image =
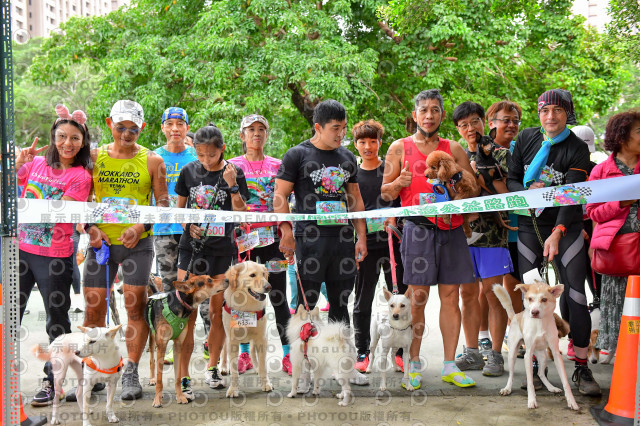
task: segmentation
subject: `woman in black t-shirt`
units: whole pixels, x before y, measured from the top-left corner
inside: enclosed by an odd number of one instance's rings
[[[225,143],[220,130],[212,124],[196,131],[194,144],[198,160],[185,165],[181,171],[175,189],[178,196],[177,207],[213,210],[238,211],[246,211],[245,201],[249,196],[246,180],[241,169],[224,160]],[[215,223],[187,224],[179,244],[178,267],[178,279],[183,280],[193,255],[192,269],[188,272],[198,275],[208,275],[215,279],[224,279],[224,274],[237,254],[237,249],[233,237],[234,223]],[[210,299],[209,313],[211,322],[208,343],[210,355],[206,376],[206,380],[211,388],[220,389],[224,387],[216,365],[225,339],[225,334],[222,322],[222,305],[224,298],[223,293],[219,293]],[[191,354],[193,350],[193,331],[197,314],[194,310],[189,319],[189,331],[183,343],[182,353]],[[187,370],[190,358],[183,356],[178,367],[183,383],[183,394],[185,391],[184,380],[190,381]],[[191,244],[194,239],[202,241],[202,248],[195,255]]]

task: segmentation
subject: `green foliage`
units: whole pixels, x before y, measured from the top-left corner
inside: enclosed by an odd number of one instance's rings
[[[26,44],[14,44],[12,48],[13,52],[14,80],[15,140],[17,145],[23,147],[32,143],[35,137],[39,137],[39,146],[49,145],[50,129],[56,117],[55,105],[62,102],[72,111],[76,109],[86,110],[97,88],[97,84],[102,77],[100,73],[92,74],[86,64],[73,64],[65,70],[64,76],[45,86],[36,84],[32,79],[28,71],[36,55],[41,54],[43,39],[30,39]],[[100,133],[96,127],[91,127],[92,123],[88,123],[93,139],[100,139]]]
[[[616,41],[622,44],[623,48],[622,53],[629,56],[635,63],[640,62],[640,3],[636,0],[610,0],[609,5],[609,16],[611,16],[611,21],[607,26],[608,34],[613,37]]]
[[[606,46],[601,36],[583,27],[583,18],[570,16],[571,0],[521,1],[499,0],[390,0],[335,0],[314,2],[290,0],[134,0],[133,4],[103,17],[73,18],[62,26],[65,35],[56,34],[46,41],[30,69],[34,82],[48,86],[67,79],[75,66],[87,67],[100,78],[87,107],[91,122],[102,126],[112,104],[119,99],[134,99],[144,106],[147,125],[140,142],[153,148],[165,142],[159,130],[162,111],[172,105],[184,107],[191,115],[192,131],[212,120],[222,129],[232,154],[240,154],[239,123],[243,115],[258,112],[269,118],[273,130],[266,150],[269,155],[281,156],[288,148],[311,135],[312,110],[320,100],[335,98],[347,107],[350,124],[373,117],[385,125],[385,143],[405,136],[411,124],[412,99],[421,89],[441,88],[448,114],[460,103],[469,99],[486,106],[505,98],[519,102],[524,110],[524,126],[537,125],[536,102],[539,93],[558,86],[572,91],[580,121],[606,111],[616,100],[625,77],[617,45]],[[443,136],[457,139],[457,132],[449,119],[442,125]]]

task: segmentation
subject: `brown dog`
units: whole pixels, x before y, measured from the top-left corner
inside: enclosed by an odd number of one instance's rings
[[[227,280],[215,280],[208,276],[199,276],[193,275],[186,281],[177,281],[173,283],[175,291],[157,294],[150,297],[145,314],[145,319],[155,337],[156,351],[156,390],[153,407],[162,407],[162,396],[163,384],[162,380],[163,362],[168,342],[174,339],[174,366],[176,399],[179,404],[185,404],[189,402],[182,392],[179,371],[182,343],[186,336],[187,325],[189,317],[197,308],[199,304],[214,295],[225,290],[228,285]],[[177,318],[172,325],[165,315],[167,308],[171,313],[173,318]]]
[[[262,390],[266,393],[274,389],[267,376],[266,358],[267,354],[267,319],[265,315],[265,310],[267,294],[272,289],[268,281],[268,272],[265,266],[252,261],[247,261],[232,266],[227,270],[226,275],[229,285],[224,294],[224,304],[222,312],[222,318],[226,339],[225,344],[230,363],[231,380],[226,396],[232,398],[239,397],[239,382],[238,363],[240,344],[250,341],[252,358],[256,364]]]
[[[457,164],[452,156],[442,151],[435,151],[427,156],[425,174],[429,179],[438,179],[447,189],[452,200],[464,199],[478,196],[480,192],[480,188],[475,177],[468,171],[463,169]],[[472,232],[469,223],[467,215],[463,215],[464,219],[463,228],[466,236],[469,238]]]

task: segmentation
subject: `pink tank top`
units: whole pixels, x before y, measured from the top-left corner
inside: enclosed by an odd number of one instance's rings
[[[432,185],[427,180],[425,173],[427,156],[420,152],[411,137],[403,138],[404,150],[404,162],[409,162],[409,168],[413,175],[410,187],[402,188],[400,192],[401,206],[412,206],[420,204],[420,193],[433,193]],[[445,230],[457,228],[463,224],[462,215],[456,214],[451,217],[451,227],[440,218],[437,218],[437,226],[441,229]],[[451,156],[450,141],[439,137],[439,143],[436,150],[445,152]],[[427,217],[432,223],[436,223],[436,218]]]

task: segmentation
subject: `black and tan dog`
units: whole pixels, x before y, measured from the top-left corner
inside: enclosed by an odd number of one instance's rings
[[[185,339],[189,316],[197,309],[199,304],[214,295],[225,290],[228,286],[228,281],[222,279],[215,280],[208,276],[199,276],[193,275],[185,281],[177,281],[173,282],[175,290],[171,292],[157,293],[149,298],[145,315],[145,319],[155,340],[156,352],[156,360],[163,360],[168,342],[173,339],[174,365],[176,399],[179,404],[185,404],[189,401],[182,392],[179,373],[179,369],[182,343]],[[162,396],[163,384],[162,379],[163,365],[161,361],[156,363],[156,390],[153,407],[162,407]]]

